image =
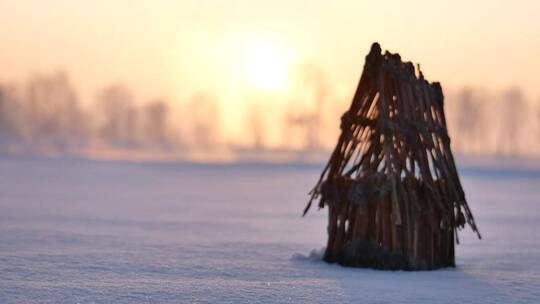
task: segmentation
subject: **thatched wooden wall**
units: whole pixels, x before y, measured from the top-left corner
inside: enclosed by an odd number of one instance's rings
[[[340,137],[327,165],[311,194],[311,198],[304,212],[308,211],[313,201],[317,199],[320,208],[327,206],[329,211],[328,240],[324,259],[329,262],[337,262],[343,265],[387,269],[405,269],[409,270],[430,269],[455,265],[454,245],[457,240],[457,230],[463,228],[467,222],[480,238],[472,213],[467,204],[452,155],[443,106],[443,94],[439,83],[430,83],[425,80],[420,70],[416,70],[410,62],[402,62],[399,54],[383,53],[376,42],[367,56],[362,76],[350,108],[342,117]]]

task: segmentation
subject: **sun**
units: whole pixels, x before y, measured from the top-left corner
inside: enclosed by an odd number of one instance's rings
[[[245,51],[246,56],[244,59],[246,63],[247,81],[252,87],[266,91],[279,91],[284,90],[287,85],[289,70],[289,61],[285,51],[281,49],[275,44],[269,42],[259,41],[254,41]]]

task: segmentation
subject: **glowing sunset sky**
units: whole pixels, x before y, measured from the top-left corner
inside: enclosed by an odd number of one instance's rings
[[[379,41],[385,49],[400,52],[405,59],[420,62],[429,80],[439,80],[447,87],[477,85],[496,90],[518,83],[532,97],[536,98],[540,92],[540,0],[489,1],[336,1],[332,4],[328,1],[200,1],[37,1],[0,1],[0,80],[4,82],[23,80],[33,73],[53,71],[60,68],[67,70],[85,99],[90,101],[95,91],[112,82],[122,82],[130,86],[141,99],[163,96],[178,102],[200,91],[213,93],[224,104],[236,108],[244,106],[243,96],[262,94],[286,95],[293,91],[295,70],[302,64],[314,65],[326,73],[335,90],[349,96],[354,90],[363,65],[364,57],[373,41]]]

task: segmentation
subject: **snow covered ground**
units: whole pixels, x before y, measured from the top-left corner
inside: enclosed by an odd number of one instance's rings
[[[215,165],[176,163],[140,163],[12,157],[2,157],[0,161],[0,303],[417,303],[540,303],[540,170],[465,166],[461,168],[462,179],[472,209],[484,238],[479,242],[468,229],[461,234],[462,242],[457,249],[458,268],[424,272],[395,272],[345,268],[320,262],[320,251],[326,239],[325,224],[326,210],[312,210],[305,219],[300,216],[307,199],[306,193],[315,182],[321,167],[316,165],[257,165],[253,164]]]

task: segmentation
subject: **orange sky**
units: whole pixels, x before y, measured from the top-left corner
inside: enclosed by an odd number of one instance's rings
[[[404,58],[420,62],[428,79],[441,81],[447,88],[469,85],[478,85],[495,90],[518,84],[536,101],[540,93],[540,0],[488,1],[332,1],[250,1],[246,0],[142,1],[101,1],[19,0],[0,2],[0,81],[24,80],[34,72],[48,72],[61,68],[68,71],[87,102],[92,99],[94,92],[112,82],[122,82],[132,87],[140,99],[162,96],[179,103],[201,90],[218,97],[232,130],[238,117],[236,113],[247,107],[249,96],[261,96],[278,107],[285,107],[291,96],[303,96],[294,92],[294,72],[303,64],[313,65],[324,72],[337,95],[347,98],[353,93],[369,46],[374,41],[379,41],[385,49],[400,52]],[[263,69],[268,73],[256,72]]]

